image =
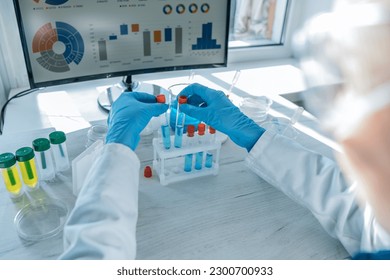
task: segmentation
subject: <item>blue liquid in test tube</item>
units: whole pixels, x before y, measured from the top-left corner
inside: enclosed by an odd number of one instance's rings
[[[206,168],[211,168],[213,164],[213,153],[212,151],[208,151],[206,154],[205,165]],[[216,131],[213,127],[209,126],[209,133],[208,137],[209,139],[209,143],[215,143],[216,135]]]
[[[208,153],[206,154],[205,167],[207,168],[211,168],[213,163],[213,155],[212,153]]]
[[[180,148],[182,147],[182,143],[183,133],[185,121],[185,115],[184,113],[180,111],[180,105],[183,104],[187,103],[187,97],[185,96],[179,96],[177,108],[176,122],[175,129],[174,145],[176,148]]]
[[[177,125],[175,129],[175,133],[174,144],[176,148],[181,148],[182,146],[183,129],[183,126],[181,125]]]
[[[162,136],[163,140],[163,144],[165,148],[166,149],[170,149],[171,145],[170,134],[170,129],[168,119],[168,114],[169,113],[165,112],[161,126]],[[158,103],[165,103],[166,101],[165,95],[161,94],[156,97]]]
[[[169,125],[161,125],[162,133],[163,142],[165,149],[170,149],[171,145],[170,136],[170,129]]]
[[[202,169],[203,161],[203,152],[198,152],[197,154],[196,152],[195,168],[196,170],[200,170]]]
[[[205,125],[204,123],[200,123],[199,125],[198,123],[198,144],[202,145],[203,143],[204,145],[205,138],[204,140],[205,130]],[[197,170],[201,170],[203,165],[203,151],[196,153],[195,168]]]
[[[185,158],[184,171],[187,172],[191,172],[192,170],[192,164],[193,154],[187,154],[186,156],[185,154]]]

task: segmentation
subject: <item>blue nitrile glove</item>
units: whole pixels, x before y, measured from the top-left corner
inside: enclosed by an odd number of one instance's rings
[[[106,143],[120,143],[130,147],[133,151],[137,147],[140,137],[139,135],[149,122],[153,116],[157,117],[163,113],[168,109],[168,105],[166,104],[157,103],[155,95],[153,95],[141,92],[124,92],[113,104],[108,119],[108,132],[106,138]]]
[[[192,84],[185,88],[179,95],[184,95],[188,97],[187,104],[181,105],[181,110],[186,114],[202,121],[220,131],[226,134],[238,145],[247,149],[249,152],[265,130],[244,114],[230,101],[222,91],[217,91],[198,84]]]

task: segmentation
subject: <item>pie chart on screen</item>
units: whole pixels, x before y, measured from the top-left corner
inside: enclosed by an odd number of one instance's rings
[[[71,25],[64,22],[57,21],[53,24],[51,23],[47,23],[41,27],[39,29],[35,34],[32,44],[32,50],[34,54],[37,54],[37,62],[43,67],[52,72],[58,72],[56,73],[66,72],[71,70],[71,65],[79,65],[84,55],[84,42],[80,33]]]

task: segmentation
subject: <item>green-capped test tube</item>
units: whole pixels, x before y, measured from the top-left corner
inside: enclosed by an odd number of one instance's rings
[[[16,159],[13,153],[4,153],[0,155],[0,167],[5,186],[7,190],[12,197],[19,197],[22,193],[22,184],[16,165]]]
[[[56,131],[49,134],[49,138],[52,145],[52,149],[55,163],[55,168],[56,172],[61,172],[66,170],[70,167],[68,154],[66,144],[66,136],[64,132],[60,131]]]
[[[55,175],[55,170],[50,148],[50,142],[48,139],[44,138],[38,138],[33,141],[32,144],[36,154],[36,160],[39,172],[39,179],[44,181],[45,180],[50,180],[54,179]]]
[[[18,161],[24,184],[31,189],[35,189],[38,185],[38,176],[35,161],[35,154],[33,149],[29,147],[23,147],[19,149],[15,152],[16,158],[17,162]]]

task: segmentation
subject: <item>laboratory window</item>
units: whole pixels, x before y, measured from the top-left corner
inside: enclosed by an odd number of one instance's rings
[[[229,48],[232,49],[252,47],[279,45],[283,44],[283,36],[286,26],[289,3],[292,0],[232,0],[231,5],[231,10],[229,40]]]

